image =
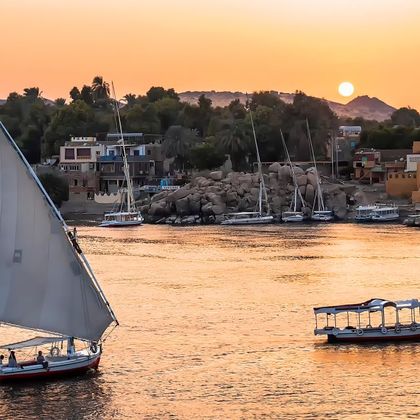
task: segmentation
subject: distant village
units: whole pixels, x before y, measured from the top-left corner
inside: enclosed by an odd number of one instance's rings
[[[336,137],[329,140],[327,151],[327,159],[316,163],[321,174],[333,180],[340,180],[362,185],[383,185],[388,199],[408,199],[415,205],[420,203],[420,176],[418,164],[420,160],[420,141],[414,141],[411,149],[376,149],[359,147],[362,126],[340,126]],[[124,187],[124,179],[121,138],[120,134],[109,134],[99,137],[72,137],[61,146],[59,156],[49,159],[46,164],[36,166],[38,173],[52,172],[65,178],[69,188],[69,198],[67,206],[74,211],[90,211],[96,203],[99,213],[103,205],[111,205],[118,201],[120,192]],[[180,171],[173,166],[174,158],[167,158],[162,147],[163,136],[139,133],[123,133],[130,172],[136,197],[158,193],[167,190],[175,190],[190,181],[192,177],[202,174],[199,170]],[[219,169],[227,173],[233,170],[230,156],[226,154],[226,162]],[[296,161],[295,165],[305,167],[311,166],[312,162]],[[263,171],[268,173],[268,169],[273,162],[263,162]]]

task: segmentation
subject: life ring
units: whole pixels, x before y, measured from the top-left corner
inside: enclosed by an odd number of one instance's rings
[[[356,329],[356,333],[358,336],[362,336],[364,333],[364,331],[363,330],[359,328],[360,329]]]
[[[339,329],[337,328],[333,328],[332,333],[334,336],[337,336],[339,332]]]
[[[372,326],[373,325],[370,324],[366,325],[366,328],[372,328]]]
[[[397,334],[401,333],[401,326],[398,324],[396,324],[394,329]]]
[[[92,342],[90,346],[90,350],[92,353],[96,353],[98,349],[97,343]]]
[[[412,331],[416,331],[417,329],[417,323],[413,322],[412,324],[411,322],[410,329]]]
[[[386,327],[382,327],[381,329],[381,333],[383,334],[387,334],[388,331]]]
[[[50,349],[50,356],[53,357],[58,357],[60,355],[60,351],[59,347],[55,346]]]

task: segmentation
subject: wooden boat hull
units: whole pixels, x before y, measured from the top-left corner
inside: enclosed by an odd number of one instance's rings
[[[137,226],[142,225],[142,221],[127,221],[125,222],[100,222],[102,223],[98,226],[101,227],[126,227]]]
[[[97,354],[87,358],[81,358],[82,360],[77,359],[73,360],[69,360],[64,363],[49,363],[48,367],[45,368],[41,365],[35,365],[25,366],[22,368],[8,368],[4,367],[0,372],[0,383],[15,381],[26,381],[55,378],[67,376],[73,376],[85,373],[90,370],[98,368],[101,355]]]
[[[221,222],[221,225],[243,225],[264,224],[269,224],[273,223],[273,216],[264,216],[260,217],[237,219],[231,219],[225,220]]]

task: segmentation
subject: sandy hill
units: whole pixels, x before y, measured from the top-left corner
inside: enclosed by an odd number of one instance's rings
[[[341,117],[361,117],[374,120],[381,121],[389,119],[391,115],[396,109],[375,97],[365,96],[358,96],[346,104],[342,104],[337,102],[325,100],[334,112]],[[196,103],[200,95],[204,93],[207,98],[211,99],[214,106],[227,106],[233,99],[238,99],[242,102],[246,102],[246,94],[242,92],[216,91],[187,91],[179,94],[182,101],[192,103]],[[285,103],[293,103],[294,94],[272,91],[272,92],[280,97]]]

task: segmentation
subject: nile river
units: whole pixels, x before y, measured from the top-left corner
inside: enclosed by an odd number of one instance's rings
[[[121,324],[106,340],[99,373],[75,379],[26,385],[1,386],[0,391],[0,418],[42,418],[97,419],[120,418],[147,419],[326,418],[403,418],[420,416],[420,407],[417,399],[420,392],[420,344],[362,346],[350,345],[327,345],[323,337],[314,337],[313,306],[357,302],[374,297],[392,299],[420,298],[420,231],[395,225],[384,226],[344,224],[332,224],[323,226],[197,227],[144,226],[122,230],[79,227],[80,241]],[[14,339],[10,329],[1,335],[1,342]]]

